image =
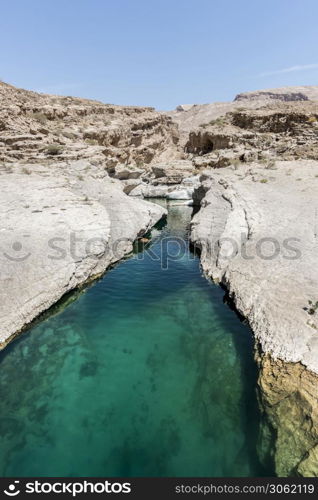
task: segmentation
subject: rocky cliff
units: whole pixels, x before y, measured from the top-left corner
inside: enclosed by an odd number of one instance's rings
[[[235,97],[234,102],[240,102],[263,101],[281,101],[285,102],[306,101],[318,101],[318,86],[289,86],[272,89],[260,90],[240,93]]]
[[[156,205],[128,197],[124,192],[121,182],[108,176],[119,164],[130,169],[139,164],[146,165],[166,154],[177,155],[178,132],[170,118],[147,108],[113,106],[83,99],[43,95],[0,83],[0,200],[1,234],[0,245],[1,295],[0,316],[1,320],[0,347],[4,345],[31,321],[69,292],[104,272],[109,265],[117,261],[132,250],[133,241],[149,230],[164,214],[164,210]]]
[[[201,250],[201,262],[207,276],[225,285],[238,311],[249,321],[255,336],[255,354],[259,369],[259,399],[263,414],[259,451],[263,460],[274,460],[278,475],[318,475],[318,294],[317,253],[318,171],[318,87],[295,87],[242,93],[233,102],[180,106],[172,113],[159,113],[150,108],[116,106],[83,99],[42,95],[0,83],[0,175],[1,253],[0,264],[2,288],[0,312],[2,326],[0,341],[3,346],[30,321],[68,292],[99,275],[110,265],[131,250],[133,240],[145,233],[165,212],[161,209],[140,199],[159,196],[185,203],[202,204],[192,223],[192,240]]]
[[[196,104],[183,106],[179,106],[169,114],[179,126],[181,137],[183,143],[187,140],[189,132],[203,124],[207,124],[223,116],[227,113],[235,111],[239,111],[242,107],[253,110],[261,108],[268,104],[277,105],[282,102],[287,103],[310,101],[311,102],[318,101],[318,86],[304,86],[300,87],[287,87],[276,89],[272,89],[249,92],[242,93],[237,95],[232,102],[215,102],[204,104]]]
[[[1,250],[0,255],[1,283],[0,318],[1,322],[0,341],[0,348],[4,346],[32,320],[55,303],[68,292],[99,276],[113,263],[119,260],[132,250],[133,241],[144,234],[161,218],[165,211],[159,206],[140,200],[133,199],[124,194],[120,186],[97,168],[82,160],[69,166],[66,175],[63,167],[57,165],[48,167],[34,164],[25,166],[17,164],[0,169]]]
[[[311,87],[304,96],[298,89],[267,91],[237,96],[240,107],[189,132],[186,148],[194,164],[201,173],[201,188],[196,192],[202,206],[192,222],[192,239],[200,247],[202,266],[207,275],[225,286],[237,309],[248,321],[254,333],[256,342],[256,357],[259,368],[259,397],[263,415],[259,447],[259,453],[263,460],[273,460],[278,475],[318,476],[318,413],[318,336],[317,214],[318,210],[318,111],[317,102],[311,99],[317,96],[317,88]]]
[[[202,175],[203,185],[206,191],[201,210],[194,217],[192,225],[192,238],[201,250],[201,262],[206,275],[225,285],[239,313],[247,319],[254,333],[258,347],[257,358],[260,369],[260,397],[264,413],[263,437],[269,431],[276,444],[274,458],[278,475],[318,473],[318,465],[316,452],[318,423],[317,417],[318,399],[318,314],[315,305],[318,300],[317,244],[318,184],[318,161],[278,161],[273,169],[254,163],[236,169],[232,167],[208,171]],[[266,440],[262,439],[261,452],[266,455],[264,448]],[[269,449],[274,450],[272,441]]]
[[[24,161],[35,163],[48,163],[54,156],[54,161],[64,161],[68,162],[81,159],[88,159],[109,170],[119,164],[134,166],[141,164],[150,164],[154,159],[176,156],[176,145],[178,141],[178,130],[169,116],[156,112],[151,108],[116,106],[86,99],[46,95],[17,88],[0,82],[0,161],[7,162]]]

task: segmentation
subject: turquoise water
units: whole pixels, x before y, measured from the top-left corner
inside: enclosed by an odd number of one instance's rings
[[[253,476],[265,473],[260,467],[255,450],[258,424],[258,416],[255,395],[255,369],[252,353],[252,338],[248,329],[224,303],[222,290],[207,281],[201,274],[198,258],[187,249],[180,259],[168,262],[168,270],[162,270],[160,261],[152,258],[159,255],[164,238],[170,238],[170,253],[176,253],[179,244],[174,238],[180,238],[186,242],[191,212],[190,207],[171,207],[165,228],[154,231],[150,252],[137,253],[108,272],[103,279],[89,288],[64,310],[40,323],[21,336],[0,354],[0,476]]]

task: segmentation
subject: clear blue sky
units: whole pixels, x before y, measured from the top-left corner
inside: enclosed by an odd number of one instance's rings
[[[118,104],[151,105],[161,109],[171,109],[180,103],[200,103],[232,99],[240,91],[288,85],[318,84],[318,0],[77,0],[0,0],[1,11],[0,28],[1,55],[0,78],[17,86],[44,92],[87,97]]]

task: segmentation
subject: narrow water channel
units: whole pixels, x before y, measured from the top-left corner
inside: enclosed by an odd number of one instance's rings
[[[188,207],[170,207],[166,227],[154,230],[149,251],[140,252],[116,266],[77,299],[57,314],[40,323],[21,336],[0,354],[0,476],[253,476],[272,473],[262,469],[257,459],[256,448],[258,414],[255,393],[255,367],[253,361],[251,332],[223,302],[223,291],[202,277],[198,258],[188,250],[187,238],[192,209]],[[167,261],[165,252],[175,255],[180,245],[176,238],[185,241],[181,258]]]

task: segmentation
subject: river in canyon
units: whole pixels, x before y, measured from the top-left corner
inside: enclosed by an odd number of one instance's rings
[[[107,272],[103,278],[88,287],[66,306],[57,308],[46,318],[21,335],[0,354],[0,476],[7,476],[128,477],[139,476],[249,476],[272,475],[273,471],[264,470],[258,460],[256,450],[259,416],[256,398],[256,369],[253,359],[253,342],[250,330],[224,302],[224,291],[202,276],[199,259],[189,248],[188,237],[192,208],[184,206],[170,206],[166,223],[153,229],[151,243],[136,246],[134,254]]]

